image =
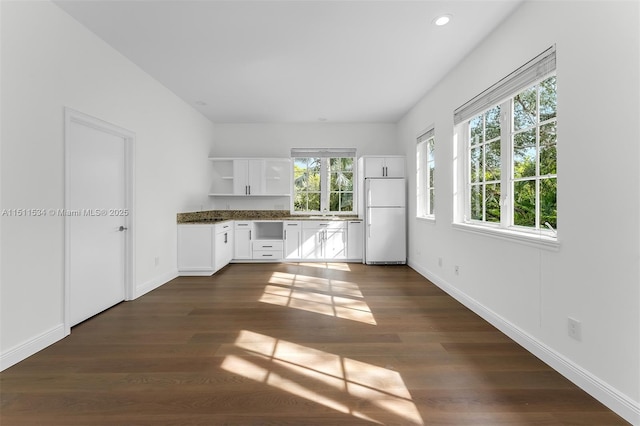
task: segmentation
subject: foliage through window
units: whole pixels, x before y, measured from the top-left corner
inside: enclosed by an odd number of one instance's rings
[[[468,121],[468,147],[469,169],[468,190],[470,219],[474,221],[502,223],[507,226],[523,227],[537,229],[557,228],[557,196],[556,77],[552,76],[527,88],[501,104],[490,109]]]
[[[434,181],[435,163],[435,159],[434,155],[435,145],[434,128],[418,137],[417,142],[416,154],[417,168],[417,217],[434,218],[435,186]]]
[[[463,212],[457,217],[464,222],[523,231],[541,233],[554,237],[557,226],[557,92],[555,70],[555,45],[544,52],[456,110],[454,114],[454,122],[457,126],[465,146],[463,166],[459,175],[464,183]]]
[[[293,163],[293,211],[301,213],[351,213],[355,212],[354,205],[355,153],[347,155],[340,152],[320,152],[314,156],[297,156],[296,154],[312,153],[307,150],[300,152],[292,149]]]

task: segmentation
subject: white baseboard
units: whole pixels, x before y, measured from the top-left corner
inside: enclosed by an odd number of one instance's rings
[[[62,339],[66,336],[64,329],[64,324],[61,323],[55,327],[31,339],[4,352],[0,356],[0,372],[14,365],[31,356],[54,343]]]
[[[490,323],[513,340],[547,364],[616,413],[634,425],[640,425],[640,402],[635,401],[554,350],[504,318],[453,286],[437,275],[409,260],[408,265],[458,301]]]
[[[179,276],[177,269],[164,274],[154,278],[136,287],[134,291],[134,300],[141,296],[163,285]]]

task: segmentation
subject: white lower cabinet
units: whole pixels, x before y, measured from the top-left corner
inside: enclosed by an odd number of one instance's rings
[[[284,259],[302,259],[302,225],[301,221],[283,221],[284,235]]]
[[[252,259],[256,260],[275,261],[279,261],[283,259],[283,221],[271,220],[253,221],[254,235],[252,243]]]
[[[178,225],[177,248],[178,260],[178,273],[182,276],[206,276],[211,275],[227,265],[233,257],[233,245],[234,239],[232,221],[216,224],[184,224]]]
[[[216,272],[228,264],[229,264],[233,257],[234,253],[233,246],[234,248],[234,230],[232,221],[214,225],[215,241],[214,247],[215,259],[214,266]]]
[[[363,221],[348,221],[347,226],[347,259],[352,260],[362,260],[363,258],[364,235],[363,232]]]
[[[334,260],[362,260],[362,248],[363,242],[362,221],[316,221],[312,220],[258,221],[229,221],[213,224],[178,224],[178,270],[180,275],[211,275],[232,261],[246,261],[317,260],[321,261]]]
[[[252,259],[253,254],[251,245],[253,234],[253,221],[235,221],[234,230],[234,250],[233,259],[242,260]]]
[[[302,237],[301,254],[303,259],[312,260],[341,260],[347,258],[346,224],[342,221],[304,221],[302,224]]]
[[[178,259],[178,274],[184,276],[201,276],[212,275],[215,270],[214,243],[214,225],[209,225],[190,224],[186,225],[178,225],[177,247]]]
[[[253,260],[281,260],[283,257],[283,240],[282,239],[278,240],[257,240],[253,242]]]

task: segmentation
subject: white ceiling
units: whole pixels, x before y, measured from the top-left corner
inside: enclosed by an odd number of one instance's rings
[[[323,0],[195,1],[138,0],[134,1],[77,1],[61,0],[56,3],[93,32],[214,122],[396,122],[508,15],[520,4],[522,0],[374,1]],[[452,21],[446,27],[435,27],[433,19],[444,13],[452,15]]]

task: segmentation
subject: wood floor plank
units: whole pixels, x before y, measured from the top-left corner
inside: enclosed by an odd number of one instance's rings
[[[281,264],[232,264],[210,277],[180,277],[136,300],[120,304],[74,327],[71,335],[0,374],[0,425],[329,425],[622,425],[626,422],[407,266],[369,266],[358,264]]]

